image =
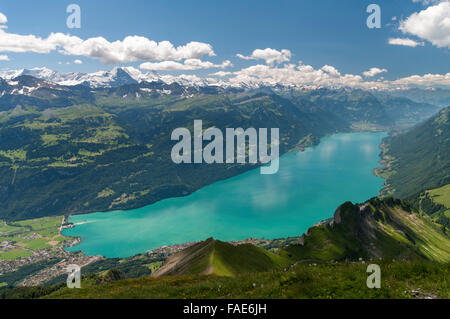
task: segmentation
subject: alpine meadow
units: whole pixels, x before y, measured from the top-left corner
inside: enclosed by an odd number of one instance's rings
[[[74,310],[74,299],[116,299],[110,308],[126,306],[125,299],[146,299],[135,305],[176,318],[284,317],[282,311],[298,312],[306,307],[347,311],[359,302],[385,314],[394,299],[416,300],[397,309],[426,309],[428,302],[417,299],[439,299],[445,307],[450,296],[450,1],[380,0],[375,3],[364,1],[223,0],[219,1],[99,1],[77,0],[73,3],[23,0],[0,3],[0,306],[16,306],[2,299],[39,300],[24,309],[48,311],[57,301]],[[92,300],[90,305],[104,309],[108,305]]]

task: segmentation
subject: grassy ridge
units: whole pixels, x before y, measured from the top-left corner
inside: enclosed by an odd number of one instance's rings
[[[196,244],[170,257],[164,266],[159,269],[154,275],[156,277],[169,275],[192,274],[212,274],[220,276],[235,276],[243,273],[265,271],[286,266],[290,264],[290,260],[288,258],[276,255],[266,250],[250,244],[245,244],[236,246],[210,238],[205,241]]]
[[[378,258],[411,260],[426,259],[446,263],[450,262],[450,237],[436,224],[428,216],[421,217],[410,208],[405,202],[388,198],[383,200],[374,198],[362,205],[354,205],[348,202],[339,207],[332,220],[312,228],[303,237],[304,245],[290,245],[286,250],[290,258],[297,260],[305,259],[322,261],[333,260],[356,260],[360,258]]]
[[[414,298],[418,297],[449,298],[450,276],[450,264],[445,265],[426,262],[386,262],[380,261],[382,285],[380,289],[368,289],[366,285],[367,273],[367,263],[358,262],[354,263],[322,263],[315,266],[307,264],[297,264],[291,268],[266,272],[242,274],[235,277],[225,277],[198,275],[171,276],[156,278],[149,277],[115,282],[99,285],[88,279],[83,281],[81,289],[73,289],[63,288],[41,297],[48,298],[163,298],[291,298]]]

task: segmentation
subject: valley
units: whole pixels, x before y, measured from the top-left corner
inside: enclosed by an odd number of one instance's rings
[[[279,173],[271,175],[261,175],[258,168],[204,187],[189,195],[164,200],[138,209],[108,212],[101,212],[70,216],[70,222],[80,225],[62,231],[65,236],[81,237],[81,243],[67,249],[71,251],[81,250],[88,255],[103,255],[109,257],[127,257],[163,246],[203,240],[212,237],[225,241],[240,241],[249,237],[270,239],[299,236],[311,226],[324,219],[329,218],[336,207],[346,200],[360,202],[377,195],[382,186],[383,180],[373,175],[372,170],[379,165],[379,144],[386,133],[341,133],[322,138],[318,145],[306,148],[303,152],[295,151],[284,154],[279,161]]]
[[[394,274],[433,269],[436,281],[446,277],[447,268],[436,270],[434,263],[449,264],[445,175],[423,173],[424,183],[401,178],[414,175],[402,172],[410,166],[425,167],[416,160],[427,160],[436,172],[447,169],[447,147],[438,148],[438,162],[431,156],[410,157],[414,149],[425,147],[423,154],[436,154],[436,135],[447,145],[448,108],[410,130],[413,125],[435,114],[441,108],[401,96],[346,89],[302,89],[272,88],[244,89],[189,85],[159,81],[118,82],[112,86],[79,84],[66,86],[23,74],[1,83],[0,110],[0,214],[2,234],[0,296],[77,297],[61,287],[66,279],[65,267],[70,263],[82,265],[84,296],[99,297],[89,288],[100,283],[102,296],[131,296],[127,280],[134,280],[143,296],[182,296],[188,291],[194,298],[197,285],[227,285],[225,294],[208,292],[197,297],[239,296],[254,297],[327,296],[302,278],[303,274],[331,276],[335,269],[344,272],[360,269],[365,261],[376,260],[391,270],[388,284],[396,289],[365,297],[446,298],[449,292],[444,287],[421,281],[404,281]],[[280,127],[280,172],[262,182],[257,165],[249,163],[231,163],[213,167],[203,163],[178,166],[170,160],[172,130],[178,126],[193,130],[192,122],[200,117],[207,127]],[[407,201],[367,199],[378,195],[383,181],[380,177],[388,179],[381,195],[393,195]],[[165,290],[160,286],[186,277],[187,284],[178,290]],[[338,206],[349,214],[341,224],[330,218]],[[260,290],[246,289],[247,281],[236,282],[245,272],[252,288],[259,285],[256,278],[265,278]],[[107,76],[127,78],[127,69],[117,70]],[[334,290],[332,297],[353,296],[348,291]],[[284,289],[277,288],[285,274],[291,274]],[[377,168],[381,143],[384,168]],[[51,220],[51,227],[34,228],[28,224],[45,224]],[[330,287],[333,283],[316,281]],[[151,276],[152,284],[143,277]],[[109,295],[110,286],[116,293]],[[337,282],[349,279],[346,275]]]
[[[300,318],[308,313],[353,316],[369,314],[409,316],[408,311],[447,309],[450,290],[450,0],[310,1],[179,1],[30,1],[1,1],[0,6],[0,307],[13,313],[74,313],[104,316],[107,309],[128,309],[163,318]]]
[[[2,82],[0,102],[0,199],[4,204],[0,209],[0,219],[17,220],[56,215],[67,215],[138,208],[168,198],[190,194],[204,186],[242,173],[254,168],[254,164],[228,164],[218,167],[196,164],[180,166],[171,161],[171,132],[178,127],[192,128],[195,119],[202,119],[205,127],[215,127],[223,131],[228,127],[278,127],[280,134],[279,154],[317,144],[320,138],[338,132],[349,132],[357,122],[360,127],[387,131],[398,121],[413,118],[416,122],[436,112],[439,107],[406,99],[399,103],[387,97],[378,98],[372,93],[360,90],[335,89],[299,90],[262,88],[251,90],[213,86],[188,86],[160,81],[132,83],[119,86],[91,88],[85,85],[63,86],[27,75],[22,75]],[[119,77],[127,74],[125,69],[114,74]],[[116,172],[126,172],[126,176],[118,176]]]

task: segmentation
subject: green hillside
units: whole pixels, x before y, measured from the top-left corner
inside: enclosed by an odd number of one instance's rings
[[[450,123],[449,118],[450,106],[441,111],[436,115],[422,124],[417,126],[403,134],[386,138],[384,142],[385,147],[383,155],[387,161],[387,167],[383,173],[387,178],[387,192],[396,197],[402,198],[415,197],[421,192],[446,185],[450,183]]]
[[[449,184],[442,187],[435,189],[429,191],[430,196],[433,201],[448,208],[450,208],[450,184]]]
[[[445,185],[445,186],[423,192],[418,196],[414,198],[410,199],[415,209],[425,214],[429,215],[440,224],[444,225],[448,228],[450,228],[450,184]]]
[[[195,88],[157,82],[128,85],[112,88],[91,89],[82,85],[71,87],[53,85],[49,86],[30,76],[20,76],[18,80],[19,85],[39,84],[39,88],[27,95],[4,94],[0,99],[0,202],[0,219],[11,221],[48,216],[128,209],[145,206],[165,198],[187,195],[213,182],[234,176],[255,167],[247,164],[205,165],[197,164],[179,166],[173,163],[170,156],[172,146],[171,133],[175,128],[184,127],[192,130],[194,120],[202,119],[205,128],[214,126],[220,128],[278,127],[280,134],[280,155],[294,148],[302,148],[318,142],[320,137],[338,132],[347,132],[353,129],[386,129],[400,121],[415,122],[437,111],[435,106],[387,96],[379,98],[368,92],[360,90],[276,90],[266,89],[246,91],[242,90],[227,90],[217,87]]]
[[[389,127],[395,124],[408,123],[416,123],[429,117],[439,110],[437,106],[422,102],[415,102],[409,99],[396,97],[389,94],[377,94],[359,89],[352,90],[344,89],[331,90],[331,89],[322,88],[317,90],[290,91],[286,94],[294,103],[298,103],[303,108],[306,106],[311,108],[311,102],[314,107],[330,113],[344,121],[348,121],[353,124],[370,126],[375,125],[378,127]]]
[[[427,262],[391,262],[379,261],[382,275],[381,289],[368,289],[366,285],[367,275],[367,263],[360,262],[346,263],[297,264],[287,269],[275,270],[270,272],[250,273],[242,274],[235,277],[221,277],[213,275],[194,275],[168,276],[156,278],[149,277],[112,282],[98,285],[94,279],[84,279],[81,289],[71,289],[60,287],[42,289],[38,288],[18,289],[4,293],[4,297],[11,298],[76,298],[88,299],[97,298],[167,299],[236,298],[250,299],[255,298],[293,298],[297,299],[308,298],[354,298],[358,299],[373,298],[450,298],[450,264],[443,265]]]
[[[165,198],[186,195],[210,183],[236,175],[255,166],[238,164],[210,165],[205,164],[177,165],[171,161],[171,150],[175,142],[170,140],[174,128],[185,127],[192,130],[194,120],[202,118],[204,128],[215,126],[219,128],[279,127],[281,154],[295,147],[305,147],[327,134],[348,130],[348,124],[337,120],[322,126],[324,115],[303,112],[288,100],[273,94],[230,93],[226,94],[193,94],[188,98],[182,94],[141,96],[137,98],[124,96],[140,87],[122,87],[109,90],[98,90],[83,101],[80,96],[68,97],[67,106],[63,106],[52,99],[16,97],[23,100],[11,102],[0,97],[0,219],[14,220],[97,211],[103,211],[141,207]],[[18,110],[9,103],[22,103]]]
[[[289,257],[294,260],[311,260],[324,261],[335,260],[339,261],[365,259],[381,259],[411,260],[424,259],[446,263],[450,262],[450,236],[443,232],[442,228],[426,216],[420,216],[415,212],[404,201],[388,198],[383,200],[374,198],[361,205],[355,205],[349,202],[342,205],[336,210],[334,218],[309,229],[303,237],[303,245],[292,245],[286,248]]]
[[[354,260],[365,259],[427,260],[445,263],[450,262],[450,237],[436,224],[426,216],[421,218],[406,202],[389,198],[381,200],[375,197],[363,204],[355,205],[349,202],[343,204],[336,211],[334,217],[310,228],[302,237],[301,243],[297,245],[293,244],[278,250],[276,254],[250,244],[234,246],[230,244],[211,239],[196,244],[170,257],[163,266],[152,276],[156,277],[171,275],[198,274],[212,274],[222,276],[232,276],[248,272],[260,272],[287,266],[296,262],[313,261],[317,262]]]
[[[286,266],[290,264],[289,259],[274,254],[268,251],[250,244],[245,244],[236,246],[210,238],[203,242],[198,243],[170,257],[167,261],[153,276],[157,277],[171,275],[194,274],[211,274],[221,276],[233,276],[244,273],[266,271]]]

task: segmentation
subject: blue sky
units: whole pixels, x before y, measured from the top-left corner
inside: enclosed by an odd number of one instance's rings
[[[381,75],[386,79],[392,80],[416,74],[444,74],[450,72],[449,46],[438,46],[413,34],[406,34],[399,30],[399,22],[435,3],[426,5],[410,0],[319,0],[315,1],[297,0],[224,0],[220,1],[204,0],[181,1],[169,0],[138,0],[116,1],[111,0],[31,1],[18,1],[0,2],[0,10],[8,19],[6,32],[23,35],[31,34],[45,39],[52,31],[69,34],[85,39],[102,36],[109,41],[123,40],[126,36],[137,35],[156,41],[170,41],[175,47],[194,41],[210,44],[216,56],[202,56],[201,60],[219,64],[228,59],[234,66],[222,71],[235,71],[262,62],[237,58],[238,53],[248,56],[256,49],[272,48],[277,50],[288,49],[291,53],[290,64],[300,61],[317,69],[329,64],[344,74],[359,74],[373,67],[388,70]],[[89,72],[112,68],[115,64],[105,64],[94,58],[86,56],[63,55],[54,50],[44,54],[29,52],[2,52],[0,42],[0,55],[7,55],[10,61],[0,61],[0,69],[15,68],[47,67],[55,70]],[[381,8],[382,28],[369,30],[366,25],[366,7],[371,3],[377,3]],[[76,2],[81,8],[81,29],[69,29],[66,25],[66,6]],[[388,38],[408,38],[423,44],[415,47],[388,44]],[[182,71],[187,74],[207,75],[220,69],[201,69],[194,71]],[[119,64],[138,67],[147,59]],[[74,59],[82,60],[83,64],[73,64]],[[181,71],[170,71],[175,74]]]

